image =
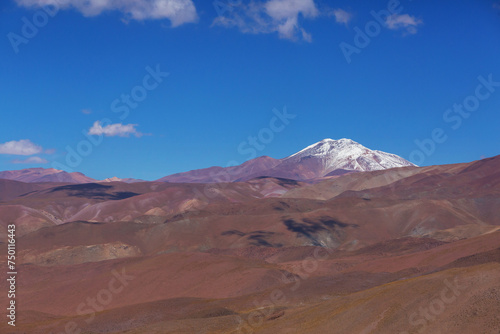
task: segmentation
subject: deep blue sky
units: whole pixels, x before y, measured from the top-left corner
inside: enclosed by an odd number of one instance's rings
[[[435,152],[425,155],[421,165],[466,162],[500,154],[500,86],[456,128],[459,121],[444,122],[445,110],[475,94],[479,75],[500,82],[500,2],[483,0],[443,1],[401,1],[401,11],[383,24],[377,23],[380,30],[360,52],[353,54],[348,65],[339,45],[343,42],[353,45],[357,29],[374,20],[369,11],[386,9],[388,1],[301,1],[269,0],[254,1],[252,8],[239,3],[214,24],[218,14],[211,1],[192,0],[196,13],[174,28],[171,23],[175,16],[131,18],[124,8],[104,10],[91,16],[79,7],[80,0],[63,0],[75,3],[77,8],[63,8],[25,44],[19,44],[17,54],[9,38],[13,33],[22,36],[23,16],[31,23],[41,8],[34,6],[26,7],[19,4],[44,2],[40,0],[6,0],[0,6],[0,153],[0,170],[40,167],[51,168],[54,162],[67,165],[67,147],[75,149],[95,122],[107,118],[114,124],[130,125],[143,136],[108,136],[74,167],[68,168],[98,179],[114,176],[153,180],[172,173],[217,165],[225,166],[230,161],[243,162],[251,155],[238,153],[238,146],[250,136],[255,136],[272,121],[274,107],[297,116],[257,153],[280,159],[324,138],[350,138],[370,148],[397,154],[407,159],[417,147],[414,141],[431,138],[434,128],[441,128],[448,139],[436,145]],[[158,66],[170,75],[123,119],[110,108],[113,101],[142,83],[148,67]],[[31,155],[15,155],[13,150],[30,143],[37,145]],[[288,18],[295,29],[279,32]],[[252,21],[257,7],[264,22]],[[29,158],[47,163],[18,163]],[[287,10],[297,5],[301,11]],[[276,8],[274,13],[264,8]],[[191,0],[172,0],[186,3]]]

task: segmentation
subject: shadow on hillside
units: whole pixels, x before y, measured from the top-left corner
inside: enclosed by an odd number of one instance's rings
[[[85,198],[89,199],[106,200],[120,200],[140,195],[139,193],[123,191],[115,192],[106,192],[114,188],[112,186],[93,183],[89,183],[87,184],[67,185],[54,188],[49,192],[67,191],[67,195],[70,196]]]
[[[289,231],[296,233],[298,237],[305,237],[311,241],[312,245],[317,246],[324,246],[318,239],[318,234],[322,232],[328,232],[337,239],[342,238],[343,233],[343,229],[347,227],[360,227],[355,224],[348,224],[337,221],[329,217],[322,217],[315,220],[307,218],[302,219],[302,222],[300,222],[290,218],[283,219],[283,222]]]

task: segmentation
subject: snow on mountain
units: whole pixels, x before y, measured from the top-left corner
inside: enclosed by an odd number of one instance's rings
[[[122,179],[115,176],[114,177],[103,179],[105,180],[97,181],[100,183],[119,182],[130,183],[145,182],[144,180],[131,178],[126,178]]]
[[[224,175],[226,181],[244,181],[259,177],[265,176],[301,180],[311,180],[326,176],[339,175],[352,172],[370,171],[415,165],[396,155],[369,149],[351,139],[324,139],[288,157],[281,159],[274,159],[267,157],[260,157],[246,162],[239,166],[226,168],[218,167],[211,167],[167,176],[157,181],[176,182],[202,182],[207,183],[218,182],[217,176]],[[251,168],[242,168],[246,166],[251,166]]]
[[[320,162],[322,170],[317,172],[323,173],[323,176],[336,170],[365,171],[370,171],[386,169],[407,166],[415,166],[414,164],[396,155],[376,150],[371,150],[352,140],[343,138],[338,140],[326,139],[309,146],[302,150],[286,158],[282,159],[282,164],[299,164],[308,159],[314,159]]]
[[[115,176],[116,177],[107,178],[103,180],[99,181],[100,182],[104,183],[113,182],[122,182],[122,179],[119,178]]]

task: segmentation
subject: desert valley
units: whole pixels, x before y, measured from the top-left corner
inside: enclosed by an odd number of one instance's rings
[[[369,149],[349,139],[324,139],[282,160],[263,156],[233,167],[214,167],[166,176],[155,181],[113,178],[97,181],[80,173],[38,168],[0,172],[0,228],[2,254],[7,254],[8,225],[15,225],[17,258],[16,300],[17,308],[16,328],[0,322],[0,333],[112,333],[117,334],[162,333],[407,333],[500,334],[500,156],[456,164],[419,167],[396,155]],[[1,280],[0,291],[8,291],[8,281]],[[7,257],[1,257],[2,268],[7,266]]]

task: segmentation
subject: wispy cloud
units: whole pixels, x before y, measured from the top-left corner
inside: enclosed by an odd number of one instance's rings
[[[220,26],[229,28],[236,27],[243,33],[260,34],[278,33],[280,38],[287,39],[295,41],[300,40],[311,42],[313,37],[301,26],[300,20],[303,18],[314,19],[320,14],[313,0],[270,0],[268,1],[252,1],[248,4],[243,4],[239,6],[235,6],[232,11],[225,16],[220,16],[214,20],[212,26]]]
[[[386,20],[386,25],[388,29],[395,30],[405,30],[408,34],[413,34],[417,33],[417,27],[423,23],[422,20],[418,19],[415,17],[408,14],[403,14],[401,15],[397,14],[393,14],[388,16]]]
[[[45,164],[49,162],[47,160],[37,156],[33,156],[35,157],[30,157],[26,159],[22,160],[16,159],[12,161],[11,162],[11,163],[18,164]]]
[[[143,134],[137,131],[136,128],[137,124],[129,124],[123,125],[125,124],[119,123],[111,124],[103,126],[100,121],[96,121],[90,129],[89,128],[88,134],[93,135],[104,135],[110,137],[117,136],[124,137],[128,137],[132,135],[139,137],[143,136]]]
[[[80,111],[84,114],[88,115],[92,113],[92,110],[88,109],[83,109]]]
[[[352,18],[352,14],[342,9],[336,9],[331,12],[331,13],[335,18],[336,22],[340,24],[345,24],[347,27],[347,25]]]
[[[21,155],[25,155],[25,156],[37,154],[42,152],[43,148],[40,146],[35,144],[28,139],[25,139],[17,141],[11,141],[1,144],[0,145],[0,154]]]
[[[26,7],[40,7],[50,5],[57,6],[62,9],[66,9],[73,8],[79,11],[85,16],[95,16],[107,11],[119,11],[123,13],[126,19],[140,20],[155,19],[169,19],[173,27],[187,23],[196,22],[198,18],[197,12],[192,0],[15,0],[18,5]]]

